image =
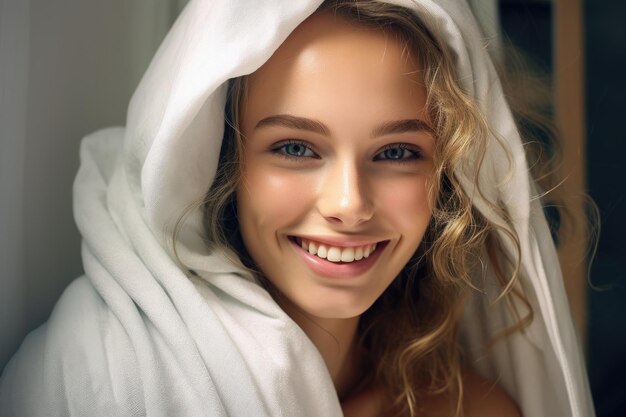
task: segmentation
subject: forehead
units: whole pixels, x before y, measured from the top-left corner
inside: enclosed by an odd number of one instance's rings
[[[414,117],[422,113],[426,94],[419,67],[404,43],[398,40],[396,36],[381,29],[366,26],[329,13],[317,13],[305,20],[287,39],[264,65],[249,77],[247,99],[243,106],[244,120],[266,117],[271,113],[322,113],[315,116],[344,114],[357,111],[377,114],[394,113],[393,117]],[[398,110],[405,114],[397,115]]]

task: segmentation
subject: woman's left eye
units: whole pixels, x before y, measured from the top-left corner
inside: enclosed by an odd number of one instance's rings
[[[409,160],[415,160],[421,158],[421,153],[419,149],[405,145],[398,144],[396,145],[390,145],[386,147],[375,156],[374,159],[375,161],[379,160],[383,160],[403,162]]]

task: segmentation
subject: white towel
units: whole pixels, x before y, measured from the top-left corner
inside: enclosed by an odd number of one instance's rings
[[[342,415],[336,392],[322,358],[303,332],[250,277],[218,254],[209,253],[202,240],[200,211],[192,212],[177,243],[183,262],[199,274],[188,279],[173,260],[169,248],[174,223],[187,206],[204,194],[215,174],[222,137],[227,79],[252,72],[262,65],[295,27],[318,7],[320,0],[191,0],[162,44],[130,103],[127,127],[102,130],[84,139],[81,148],[81,166],[75,182],[75,218],[83,238],[82,254],[86,274],[67,288],[47,323],[30,334],[2,374],[0,382],[0,416],[338,416]],[[509,320],[505,304],[489,305],[490,297],[474,296],[465,312],[462,331],[469,362],[484,374],[495,379],[514,397],[527,417],[594,416],[585,371],[571,321],[558,262],[539,202],[530,203],[533,192],[521,142],[471,12],[464,2],[457,0],[389,1],[415,9],[432,31],[438,33],[453,50],[462,87],[480,104],[494,131],[504,138],[514,156],[512,177],[503,182],[510,167],[498,142],[491,140],[479,181],[489,197],[506,203],[522,243],[524,285],[537,316],[526,333],[513,335],[485,356],[483,347]],[[494,216],[477,195],[476,206],[487,218]],[[473,184],[462,171],[458,173],[468,192]]]

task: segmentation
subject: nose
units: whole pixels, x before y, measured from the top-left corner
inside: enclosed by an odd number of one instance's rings
[[[368,181],[366,173],[352,161],[345,161],[334,164],[327,172],[321,186],[320,196],[318,200],[318,210],[326,220],[334,224],[349,227],[357,226],[371,219],[374,213],[371,195],[368,189]]]

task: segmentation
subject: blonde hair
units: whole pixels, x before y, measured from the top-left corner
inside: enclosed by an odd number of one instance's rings
[[[472,278],[482,273],[478,260],[486,260],[502,286],[501,297],[511,301],[515,296],[528,307],[524,317],[514,309],[518,322],[508,332],[521,329],[532,320],[532,310],[517,285],[520,267],[519,240],[508,219],[508,212],[495,201],[490,202],[508,227],[499,226],[489,221],[476,210],[454,173],[470,154],[479,162],[484,153],[489,131],[488,123],[473,100],[465,94],[459,84],[450,52],[425,26],[413,11],[402,7],[369,0],[334,0],[324,2],[318,11],[332,12],[348,20],[377,28],[393,35],[406,46],[406,53],[420,62],[428,95],[427,108],[431,115],[436,135],[434,158],[436,167],[430,192],[435,203],[432,219],[420,247],[397,278],[362,316],[360,326],[360,340],[373,369],[369,377],[388,387],[396,415],[416,415],[420,398],[440,393],[450,393],[456,398],[457,416],[462,414],[462,394],[460,352],[457,343],[457,330],[464,299],[477,284]],[[203,202],[205,232],[209,245],[230,254],[232,261],[243,263],[271,293],[272,287],[255,266],[244,245],[239,232],[235,194],[240,179],[243,139],[238,129],[240,122],[240,106],[246,99],[246,76],[231,80],[226,108],[226,128],[216,177]],[[497,232],[504,233],[518,252],[511,258],[505,252]],[[479,163],[473,168],[475,176],[481,168]]]

